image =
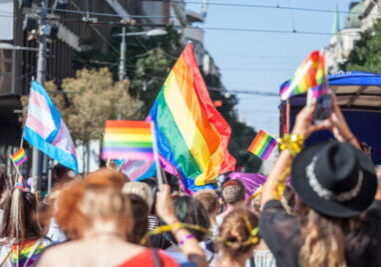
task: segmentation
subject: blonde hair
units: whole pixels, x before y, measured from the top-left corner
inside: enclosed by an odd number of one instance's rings
[[[238,257],[244,253],[250,252],[259,241],[258,237],[253,235],[253,231],[258,225],[258,217],[252,212],[246,208],[242,207],[235,209],[226,215],[224,219],[222,224],[219,229],[219,235],[221,238],[219,248],[223,255],[233,259]]]
[[[146,184],[141,182],[136,182],[132,181],[132,182],[125,183],[122,189],[122,192],[125,194],[133,194],[137,195],[143,199],[144,200],[145,200],[149,208],[150,209],[151,209],[153,202],[153,194],[150,187]]]
[[[306,267],[316,266],[335,267],[342,267],[346,266],[345,251],[345,245],[346,239],[340,223],[339,219],[327,218],[320,215],[310,208],[305,215],[304,220],[302,223],[302,229],[303,243],[299,255],[299,261],[301,266]]]
[[[111,187],[107,187],[96,185],[90,185],[85,188],[82,199],[78,206],[80,211],[91,226],[91,222],[98,219],[105,220],[121,220],[130,226],[132,216],[131,212],[130,201],[128,197],[117,190]]]

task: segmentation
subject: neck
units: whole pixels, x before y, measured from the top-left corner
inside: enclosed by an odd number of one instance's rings
[[[125,239],[125,231],[123,231],[123,227],[118,227],[116,222],[109,220],[95,220],[92,225],[92,226],[87,228],[84,233],[83,238],[84,236],[84,239],[111,237],[123,239]]]

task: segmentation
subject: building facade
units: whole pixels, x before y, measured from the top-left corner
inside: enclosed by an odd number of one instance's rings
[[[364,0],[359,2],[352,2],[349,7],[349,12],[342,28],[340,28],[338,24],[334,23],[334,34],[331,39],[329,45],[324,48],[327,60],[327,66],[329,73],[335,73],[340,71],[340,64],[344,63],[355,46],[356,41],[361,40],[361,33],[370,29],[374,25],[375,21],[379,18],[381,9],[381,0]],[[335,22],[338,22],[338,14],[336,14]]]

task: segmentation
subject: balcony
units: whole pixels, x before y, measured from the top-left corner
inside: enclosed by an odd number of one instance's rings
[[[189,40],[201,43],[202,44],[203,44],[204,38],[204,33],[202,29],[190,27],[187,27],[183,29],[183,37],[187,40]]]
[[[194,11],[190,10],[186,10],[186,15],[187,21],[188,23],[199,22],[201,23],[204,22],[204,16],[203,16],[200,14]]]

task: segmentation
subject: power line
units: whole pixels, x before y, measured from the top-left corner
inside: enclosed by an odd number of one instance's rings
[[[244,4],[216,2],[208,2],[208,5],[213,6],[234,7],[253,8],[274,9],[279,9],[290,10],[308,12],[330,13],[350,14],[359,15],[363,14],[360,12],[343,11],[337,10],[324,9],[310,8],[286,6],[274,5],[249,4]],[[203,4],[203,2],[197,1],[186,1],[186,4]],[[177,3],[181,3],[183,1],[179,0],[170,0],[169,2]],[[372,16],[380,16],[378,15],[369,15]]]
[[[324,35],[329,36],[333,35],[333,33],[323,32],[312,32],[308,31],[284,30],[261,29],[247,28],[239,28],[219,27],[199,27],[204,30],[221,31],[245,32],[249,32],[268,33],[272,33],[291,34],[312,35]]]
[[[108,17],[112,17],[121,18],[121,15],[117,14],[107,13],[85,11],[66,9],[50,8],[46,8],[51,11],[55,11],[65,13],[69,13],[83,15],[87,16],[88,15],[101,16]],[[170,16],[152,15],[129,15],[129,17],[134,18],[178,18],[178,16]]]

